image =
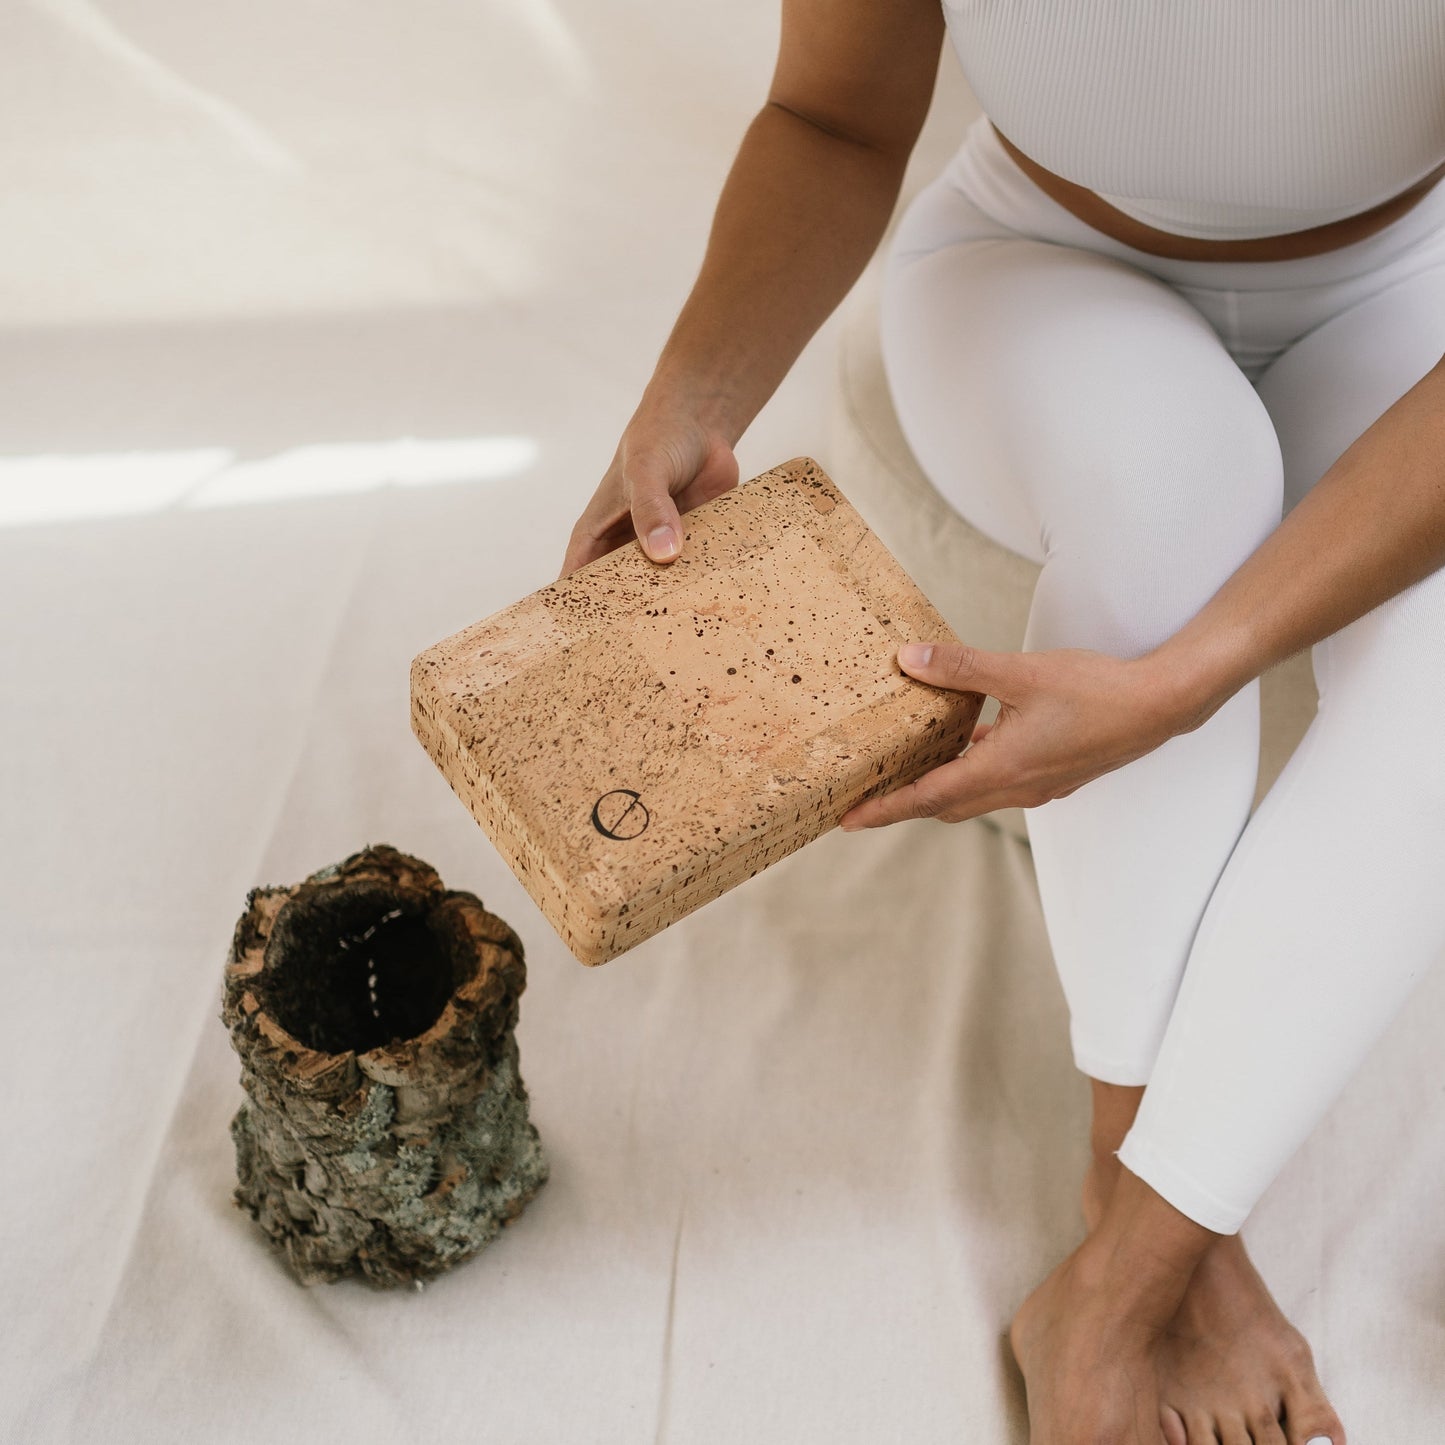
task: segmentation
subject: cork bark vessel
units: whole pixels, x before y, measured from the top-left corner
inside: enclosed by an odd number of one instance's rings
[[[226,967],[222,1016],[240,1059],[246,1096],[231,1123],[239,1179],[233,1199],[254,1218],[304,1285],[355,1274],[377,1288],[420,1283],[477,1253],[517,1216],[549,1175],[529,1109],[514,1034],[525,977],[523,948],[515,932],[469,893],[446,889],[430,865],[386,845],[376,844],[292,887],[253,888],[236,927]]]
[[[956,640],[945,622],[815,461],[794,459],[684,514],[684,554],[670,564],[654,564],[633,541],[421,652],[411,666],[412,726],[420,742],[578,960],[590,966],[608,961],[827,831],[858,801],[913,780],[963,750],[983,705],[982,695],[932,688],[900,672],[895,651],[909,639]]]

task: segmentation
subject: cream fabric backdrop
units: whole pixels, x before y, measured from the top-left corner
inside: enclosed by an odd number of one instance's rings
[[[46,1442],[483,1440],[489,1442],[1022,1442],[1022,1399],[1002,1338],[1016,1302],[1076,1237],[1086,1091],[1072,1067],[1026,847],[981,822],[829,836],[599,971],[567,954],[409,734],[406,665],[418,650],[550,580],[698,264],[715,194],[772,69],[774,5],[500,0],[282,4],[277,0],[29,0],[0,15],[0,666],[0,889],[3,912],[0,1440]],[[221,964],[248,887],[295,880],[373,840],[416,851],[515,925],[529,950],[518,1042],[552,1178],[518,1222],[480,1257],[419,1293],[297,1287],[230,1199],[238,1067],[217,1015]],[[1442,978],[1435,976],[1247,1228],[1282,1302],[1310,1335],[1356,1445],[1445,1435]],[[740,448],[745,477],[821,443],[835,336],[830,322]],[[953,70],[910,188],[955,133],[965,104]]]

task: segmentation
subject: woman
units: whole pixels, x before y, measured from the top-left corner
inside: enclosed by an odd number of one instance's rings
[[[1445,944],[1445,748],[1435,736],[1445,709],[1445,189],[1445,14],[1432,0],[1322,7],[1308,0],[1146,6],[1141,0],[1016,1],[784,0],[781,50],[769,99],[748,130],[723,190],[702,269],[603,482],[572,532],[564,574],[636,536],[654,562],[679,555],[682,513],[737,483],[733,445],[880,243],[930,99],[946,22],[984,116],[903,218],[889,252],[883,304],[884,360],[905,434],[936,487],[972,524],[1042,565],[1022,653],[940,645],[898,658],[921,681],[997,696],[1000,716],[959,758],[845,816],[845,829],[1025,806],[1041,899],[1070,1011],[1075,1062],[1092,1079],[1094,1163],[1083,1189],[1089,1236],[1021,1305],[1011,1330],[1036,1444],[1346,1445],[1303,1340],[1282,1316],[1240,1245],[1238,1227]],[[1322,703],[1309,732],[1254,816],[1261,672],[1310,646]]]

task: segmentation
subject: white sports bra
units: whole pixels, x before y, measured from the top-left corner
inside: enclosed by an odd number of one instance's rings
[[[1364,211],[1407,189],[1445,160],[1445,0],[1006,0],[941,0],[950,36],[975,99],[1004,135],[1041,166],[1096,193],[1125,213],[1160,230],[1201,238],[1245,238],[1304,230]]]

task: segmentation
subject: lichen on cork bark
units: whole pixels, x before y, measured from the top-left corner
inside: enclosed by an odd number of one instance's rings
[[[526,977],[523,947],[515,932],[470,893],[446,889],[432,867],[387,845],[375,844],[291,887],[253,888],[232,939],[221,1015],[240,1058],[246,1097],[231,1122],[238,1178],[234,1201],[251,1214],[304,1285],[358,1275],[376,1288],[419,1283],[476,1254],[516,1217],[548,1178],[548,1165],[529,1113],[514,1033]]]

